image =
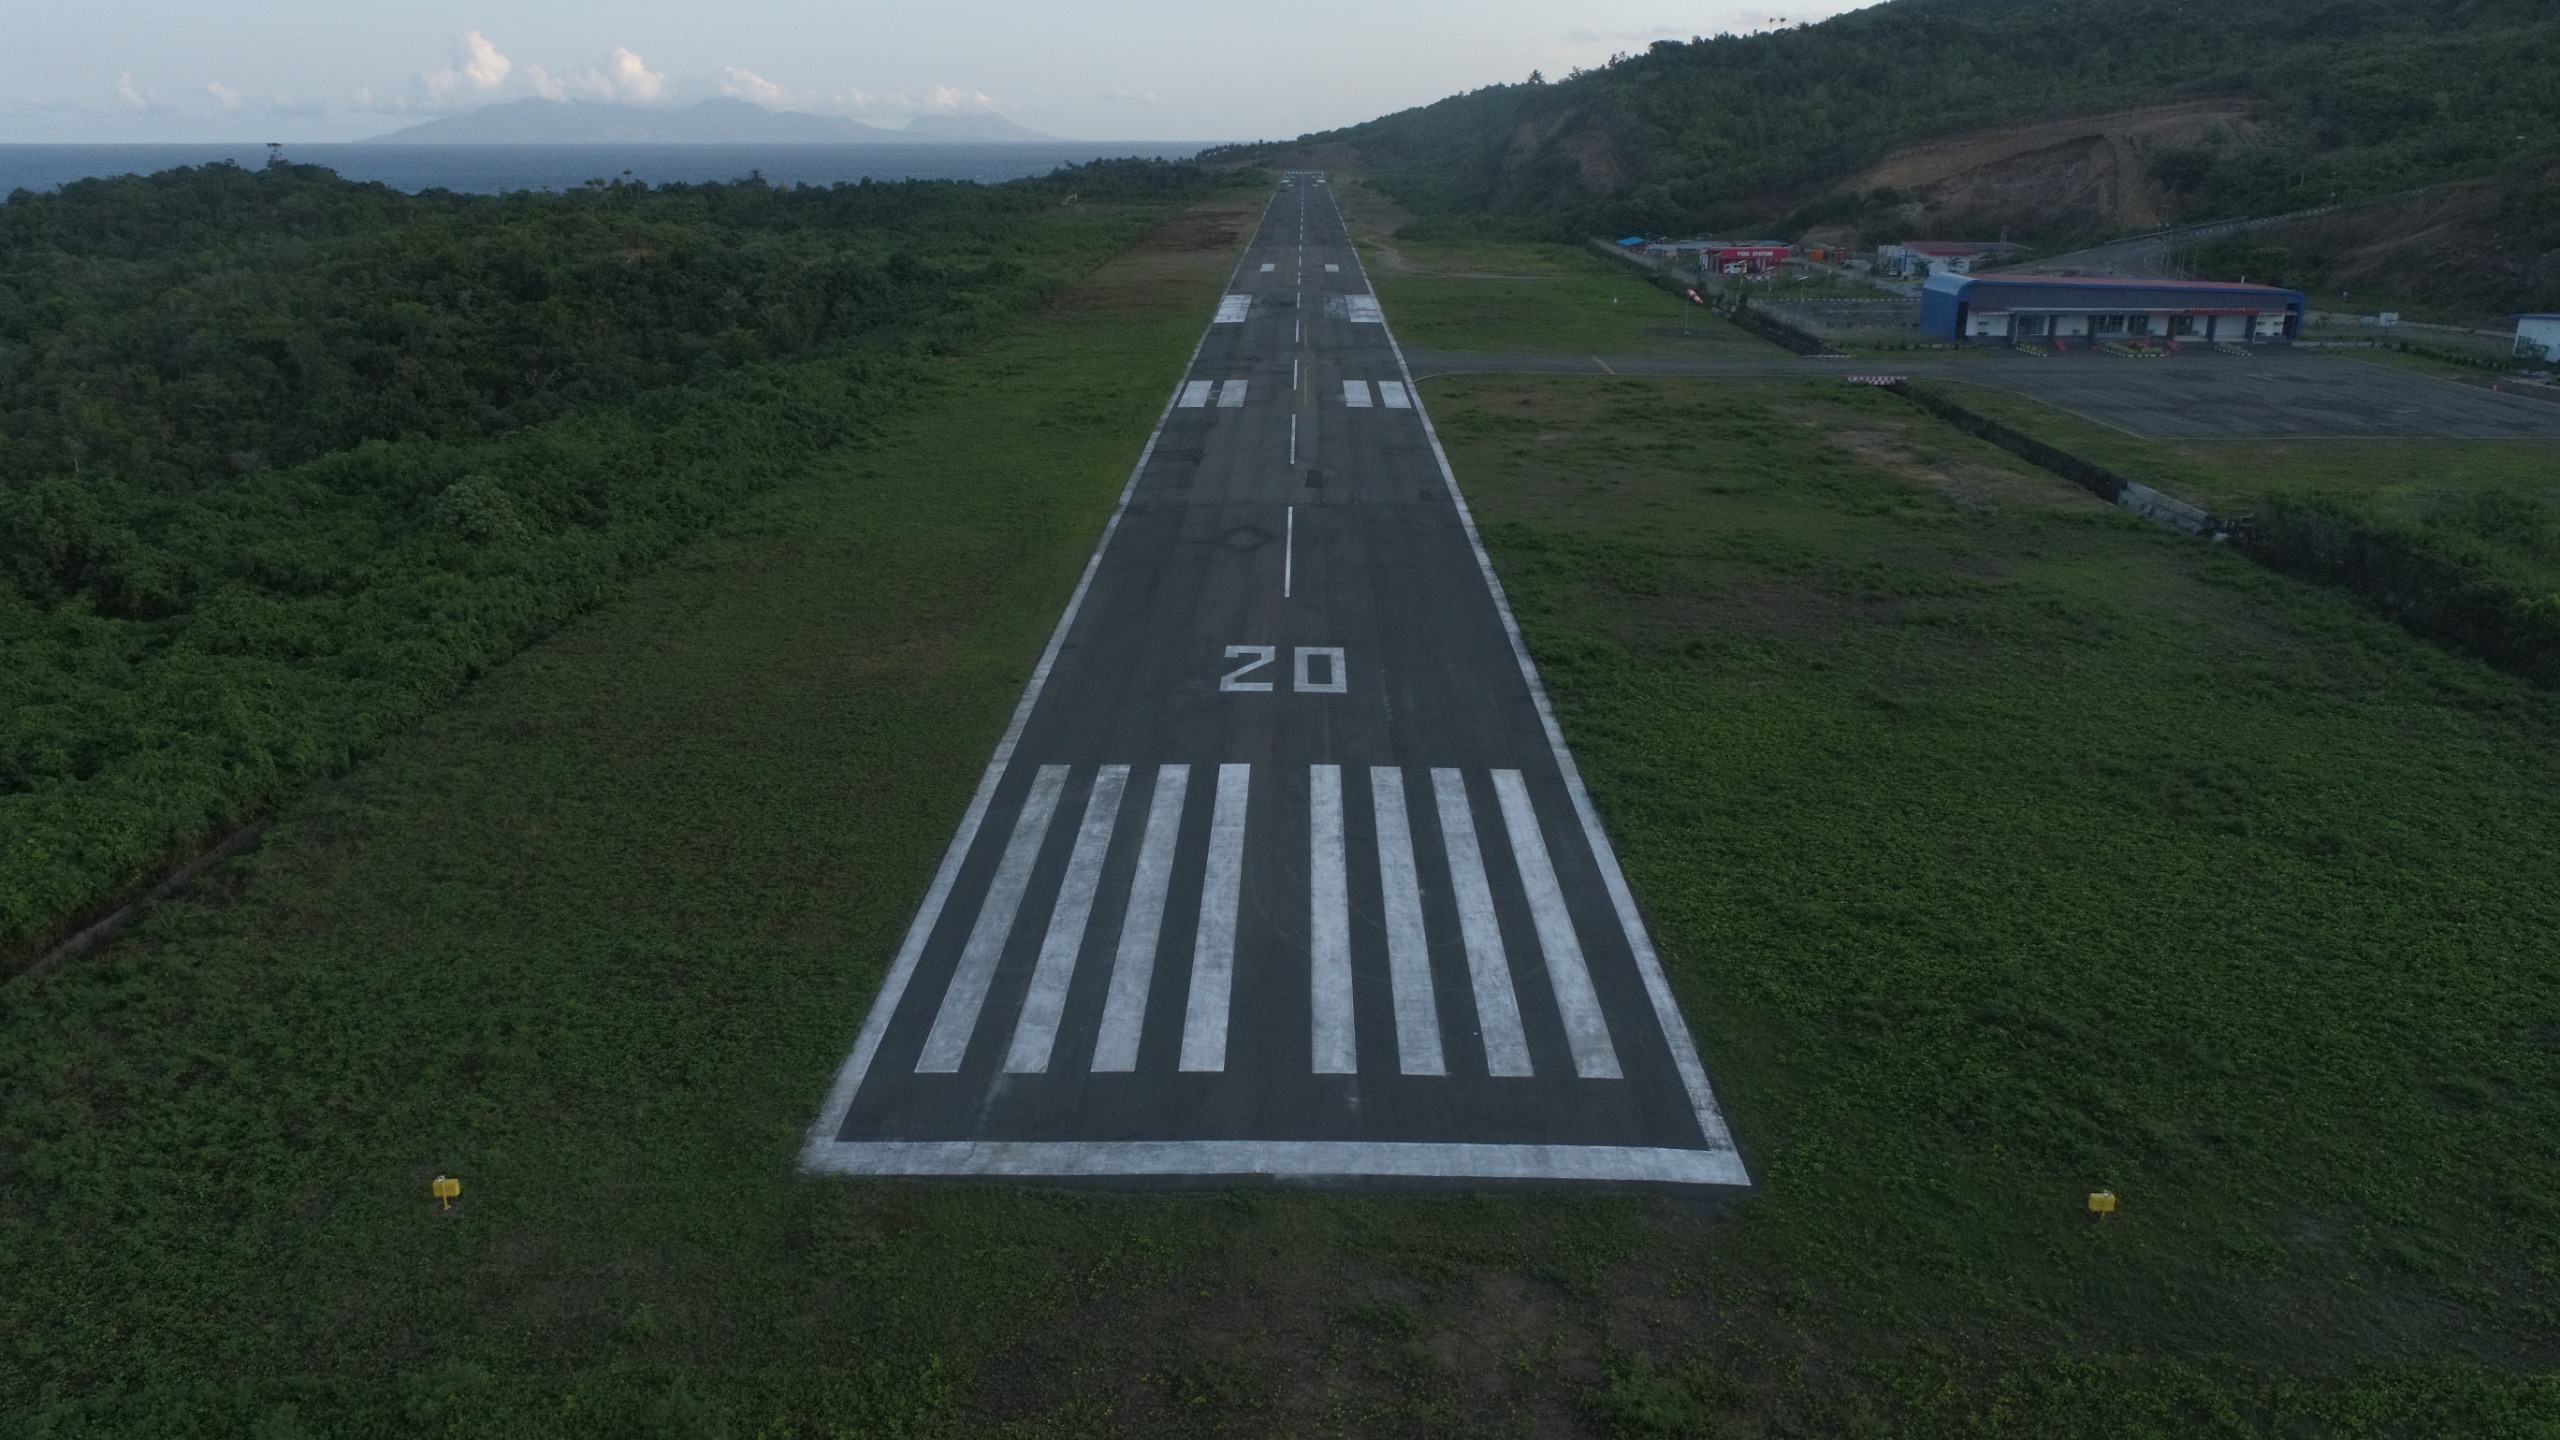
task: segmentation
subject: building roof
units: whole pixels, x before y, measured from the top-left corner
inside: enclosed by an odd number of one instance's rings
[[[1908,253],[1945,256],[1988,253],[1994,251],[2024,248],[2011,242],[1997,241],[1906,241],[1899,247]]]
[[[1939,274],[1924,284],[1925,291],[1963,298],[1976,305],[1994,301],[2016,308],[2087,308],[2096,304],[2118,305],[2129,309],[2226,308],[2253,301],[2262,306],[2307,304],[2301,292],[2265,285],[2167,279],[2130,279],[2111,277],[2065,277],[2030,275],[1973,275]]]

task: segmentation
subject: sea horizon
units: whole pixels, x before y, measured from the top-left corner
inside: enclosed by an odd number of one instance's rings
[[[349,180],[377,182],[411,193],[433,189],[480,193],[571,189],[588,183],[625,178],[654,185],[736,180],[756,174],[777,185],[938,179],[991,183],[1046,174],[1066,165],[1121,158],[1185,159],[1221,141],[1110,141],[822,143],[455,143],[366,141],[282,145],[288,162],[323,165]],[[83,180],[226,162],[249,167],[264,166],[270,149],[266,142],[0,144],[0,194],[49,191]]]

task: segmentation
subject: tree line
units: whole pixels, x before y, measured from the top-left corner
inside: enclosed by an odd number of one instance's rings
[[[301,164],[217,165],[12,194],[0,208],[0,961],[25,955],[216,831],[352,757],[810,453],[857,437],[917,379],[920,359],[952,348],[1100,262],[1187,195],[1253,178],[1129,160],[996,187],[941,181],[828,186],[595,184],[563,194],[406,194]]]

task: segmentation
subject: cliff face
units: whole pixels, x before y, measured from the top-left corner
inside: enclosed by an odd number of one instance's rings
[[[2176,166],[2160,164],[2162,157],[2254,145],[2262,135],[2244,99],[2217,98],[1966,131],[1898,148],[1845,183],[1845,189],[1868,196],[1882,189],[1908,198],[1879,212],[1881,223],[1916,234],[1971,235],[2083,233],[2103,235],[2157,228],[2180,220],[2186,197],[2175,186]]]

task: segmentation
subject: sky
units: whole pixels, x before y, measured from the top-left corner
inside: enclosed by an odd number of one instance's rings
[[[353,140],[495,102],[535,95],[678,107],[721,93],[787,108],[895,124],[919,113],[992,111],[1044,132],[1075,139],[1198,140],[1284,138],[1352,123],[1537,70],[1552,78],[1667,39],[1821,20],[1869,0],[1569,0],[1303,0],[1283,8],[1162,0],[980,0],[965,6],[882,0],[517,0],[501,6],[482,0],[88,0],[0,0],[0,143]]]

